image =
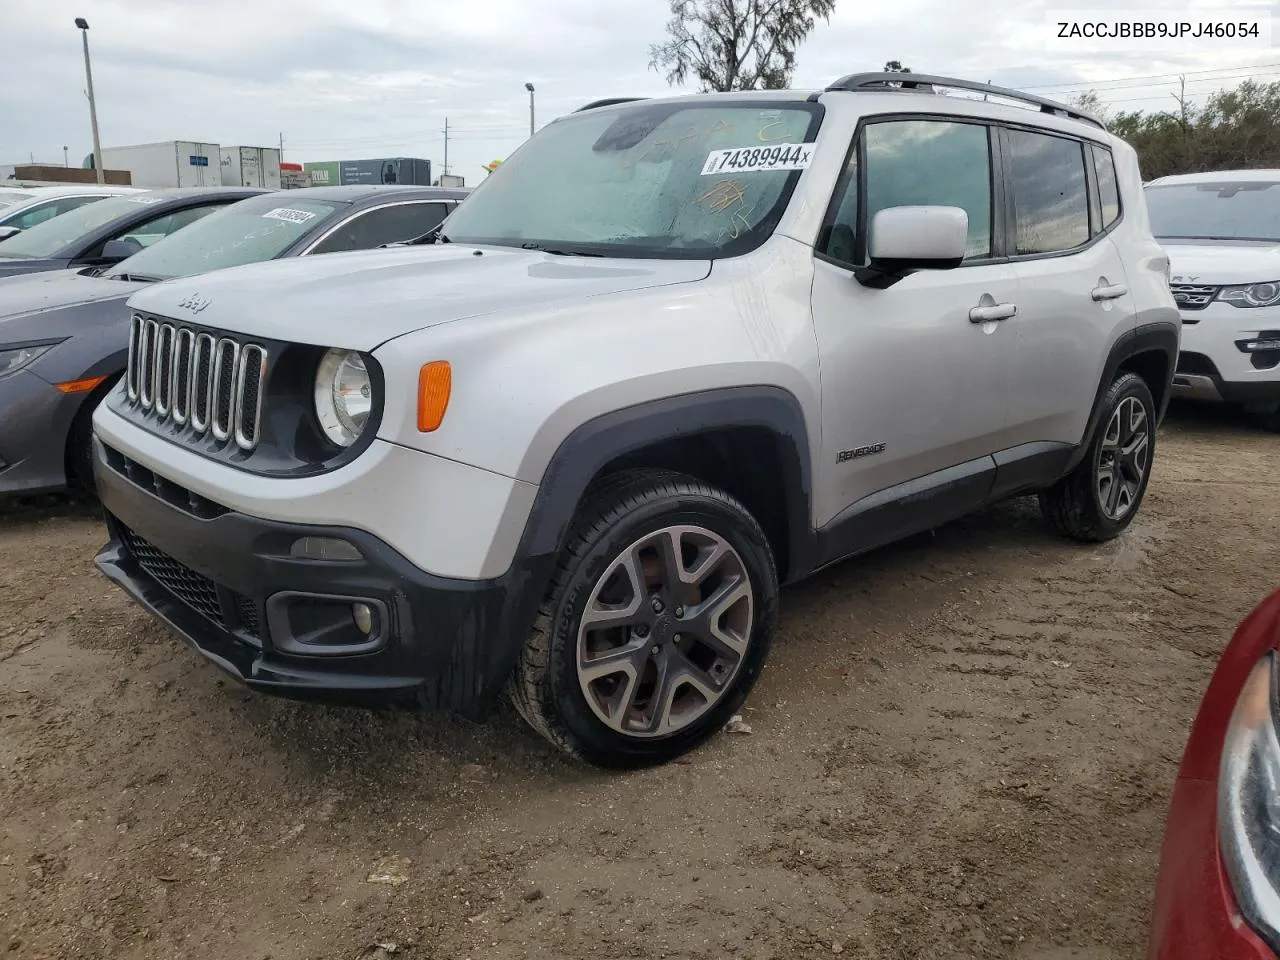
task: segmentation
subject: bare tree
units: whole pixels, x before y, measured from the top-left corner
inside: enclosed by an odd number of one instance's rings
[[[884,64],[883,72],[888,73],[912,73],[911,68],[904,66],[899,60],[889,60]]]
[[[665,71],[669,84],[682,85],[691,77],[696,79],[702,92],[787,88],[794,72],[796,49],[812,30],[818,19],[828,20],[837,0],[671,0],[671,18],[666,28],[670,39],[650,47],[650,69]]]

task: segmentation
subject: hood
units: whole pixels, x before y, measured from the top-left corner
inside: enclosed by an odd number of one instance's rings
[[[711,272],[708,260],[644,260],[561,256],[506,247],[444,244],[303,257],[231,268],[195,278],[170,281],[138,292],[128,301],[131,308],[194,323],[276,339],[368,351],[397,336],[442,323],[504,311],[542,307],[554,303],[703,279]]]
[[[1160,240],[1171,262],[1171,282],[1177,284],[1194,284],[1219,285],[1254,283],[1280,280],[1280,245],[1245,241],[1199,242],[1184,242]]]
[[[100,301],[124,298],[146,284],[138,282],[119,281],[81,275],[78,270],[57,270],[13,277],[0,282],[0,322],[24,315]]]
[[[99,329],[107,321],[119,320],[122,330],[127,330],[127,311],[123,303],[130,294],[146,284],[79,276],[75,271],[57,271],[23,276],[0,281],[0,344],[69,337],[85,332],[87,324]]]
[[[68,261],[60,259],[38,258],[18,258],[0,257],[0,281],[10,277],[20,276],[32,273],[54,270],[60,270],[68,267]]]

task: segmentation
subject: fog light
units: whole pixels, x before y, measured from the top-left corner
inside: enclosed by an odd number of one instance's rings
[[[374,623],[374,616],[372,608],[368,604],[362,603],[356,603],[352,605],[352,612],[354,623],[359,631],[366,636],[372,634]]]

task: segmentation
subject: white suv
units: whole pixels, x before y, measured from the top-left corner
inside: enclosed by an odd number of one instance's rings
[[[1240,170],[1172,176],[1154,180],[1145,188],[1153,231],[1170,256],[1172,289],[1182,317],[1182,349],[1173,383],[1174,396],[1238,403],[1272,429],[1280,432],[1280,170]]]
[[[783,583],[1014,495],[1037,494],[1053,526],[1082,541],[1114,538],[1133,520],[1145,491],[1179,341],[1164,252],[1150,235],[1135,153],[1091,119],[1061,105],[962,81],[880,74],[848,76],[822,91],[765,91],[590,105],[543,128],[458,207],[428,245],[236,268],[135,293],[127,377],[95,412],[97,478],[112,537],[98,567],[217,664],[256,689],[300,697],[422,704],[479,714],[505,687],[528,722],[557,745],[594,763],[629,767],[674,758],[726,724],[763,668]],[[934,83],[976,95],[934,96]]]

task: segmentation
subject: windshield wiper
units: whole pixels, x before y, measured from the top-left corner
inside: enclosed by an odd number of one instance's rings
[[[607,255],[600,252],[577,249],[566,249],[545,247],[541,244],[533,241],[528,241],[520,243],[521,249],[540,251],[551,255],[560,256],[604,257]]]
[[[452,242],[443,232],[443,222],[417,238],[404,241],[400,244],[388,244],[384,246],[405,245],[416,245],[440,243],[448,243]]]

